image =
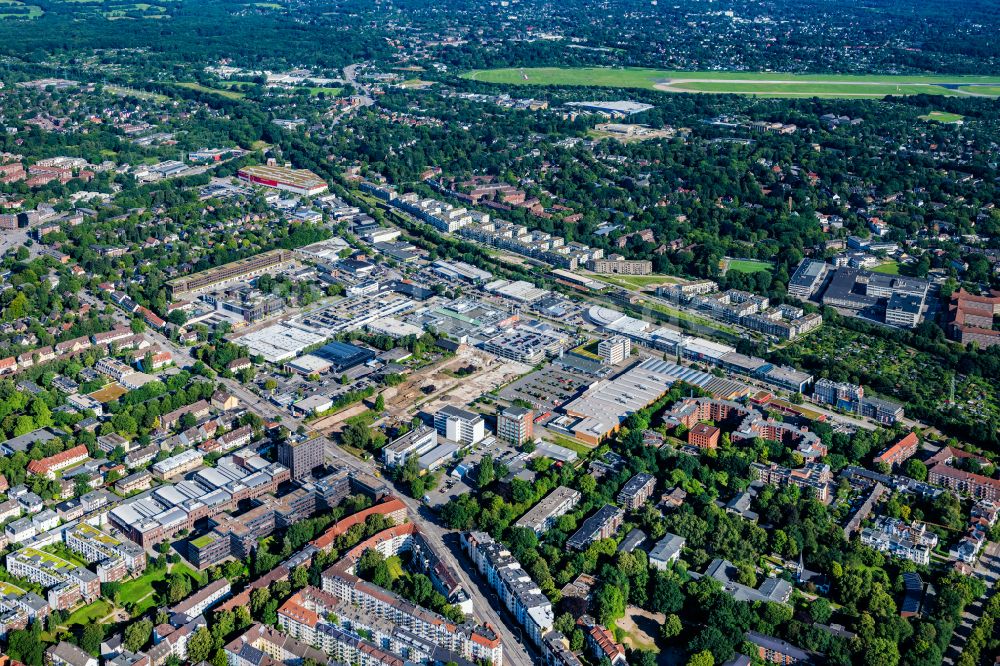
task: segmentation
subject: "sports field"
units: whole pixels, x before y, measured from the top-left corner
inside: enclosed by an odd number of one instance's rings
[[[950,124],[962,122],[964,120],[964,116],[954,113],[939,111],[935,110],[919,117],[923,120],[928,121],[933,121],[941,123]]]
[[[730,270],[734,271],[748,273],[753,273],[772,270],[773,265],[769,262],[751,259],[739,259],[726,257],[720,262],[723,273]]]
[[[910,95],[919,94],[961,96],[965,95],[986,96],[1000,95],[1000,76],[965,76],[917,75],[909,76],[873,75],[803,74],[764,72],[675,71],[639,68],[608,68],[594,67],[572,68],[547,67],[543,68],[512,68],[474,71],[464,74],[465,78],[488,83],[519,85],[586,86],[649,89],[667,92],[690,92],[779,97],[879,98],[888,95]]]

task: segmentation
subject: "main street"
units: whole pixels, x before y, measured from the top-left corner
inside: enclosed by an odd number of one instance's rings
[[[427,508],[415,499],[409,497],[397,487],[395,494],[406,505],[411,520],[416,524],[435,550],[442,556],[447,564],[456,572],[473,603],[475,616],[492,625],[500,632],[504,655],[504,663],[514,666],[529,666],[536,663],[519,638],[522,634],[521,629],[507,612],[501,610],[504,606],[495,593],[485,585],[480,586],[480,577],[466,557],[462,555],[458,534],[435,523]],[[372,475],[376,470],[372,464],[363,462],[330,441],[326,449],[326,458],[338,466]]]

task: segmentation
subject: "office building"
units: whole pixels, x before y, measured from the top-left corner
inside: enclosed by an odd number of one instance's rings
[[[289,469],[293,480],[300,480],[311,475],[313,470],[323,465],[327,440],[321,436],[307,439],[296,440],[288,439],[278,445],[278,462]]]
[[[434,426],[440,436],[466,446],[477,443],[485,437],[485,424],[483,419],[479,414],[447,404],[434,415]]]
[[[623,336],[614,336],[598,342],[598,355],[600,356],[602,364],[612,366],[616,365],[630,356],[631,352],[631,341],[627,338]]]
[[[498,410],[497,421],[497,438],[518,445],[525,443],[533,438],[533,421],[534,411],[517,405],[512,405]]]

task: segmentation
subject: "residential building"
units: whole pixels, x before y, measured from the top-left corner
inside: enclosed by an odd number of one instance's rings
[[[702,423],[696,423],[688,432],[688,443],[699,448],[713,449],[717,448],[721,434],[721,429],[717,427]]]
[[[883,464],[887,466],[891,469],[900,465],[916,453],[919,446],[919,440],[916,433],[911,432],[904,437],[899,441],[887,448],[874,458],[874,462]]]
[[[551,603],[505,546],[483,532],[464,532],[461,538],[465,550],[483,576],[500,597],[506,607],[524,629],[531,642],[541,646],[543,637],[551,630],[555,617]]]
[[[956,468],[951,465],[955,458],[976,457],[983,464],[987,464],[987,460],[950,447],[945,447],[927,461],[929,472],[928,480],[930,484],[946,487],[952,490],[969,495],[977,499],[1000,503],[1000,480]]]
[[[539,536],[545,533],[553,524],[557,518],[569,512],[579,503],[581,496],[579,491],[563,486],[558,486],[515,522],[515,526],[530,528]]]
[[[228,580],[223,578],[215,581],[202,588],[169,609],[171,614],[178,613],[193,618],[203,614],[219,601],[231,595],[231,586]]]
[[[757,589],[738,583],[738,569],[733,563],[722,559],[714,559],[702,575],[714,578],[722,584],[723,591],[729,594],[737,601],[787,603],[791,595],[792,585],[784,579],[773,577],[767,577]],[[700,575],[692,573],[696,579]]]
[[[884,516],[876,519],[873,526],[862,529],[860,539],[865,545],[899,558],[910,560],[920,565],[928,565],[930,561],[930,552],[938,543],[938,536],[927,529],[926,525],[918,522],[908,525],[900,520]]]
[[[785,641],[752,631],[746,633],[746,640],[757,648],[759,658],[766,662],[785,665],[800,664],[806,664],[812,661],[810,653]]]
[[[825,503],[829,501],[830,497],[829,487],[832,478],[829,465],[824,463],[812,462],[806,463],[802,469],[791,469],[780,466],[773,462],[768,464],[756,463],[751,463],[751,470],[756,473],[760,480],[770,485],[794,485],[804,489],[811,489],[818,500]]]
[[[566,542],[567,547],[574,550],[584,550],[595,541],[612,537],[621,525],[624,519],[624,512],[621,508],[608,504],[586,519],[583,524]]]
[[[98,666],[98,659],[92,656],[88,653],[77,646],[61,640],[59,643],[48,648],[45,653],[46,657],[46,662],[51,666]]]
[[[655,485],[655,478],[652,474],[644,473],[637,473],[621,489],[617,497],[618,503],[628,510],[637,510],[651,496]]]
[[[665,569],[671,564],[677,561],[686,542],[684,538],[674,534],[668,533],[660,540],[656,543],[649,553],[649,563],[651,567],[661,570]]]
[[[591,616],[585,615],[577,619],[577,624],[581,626],[585,635],[586,646],[594,659],[599,663],[605,663],[605,659],[612,666],[627,666],[625,647],[617,642],[613,633],[605,627],[599,624]]]
[[[88,459],[89,455],[87,449],[84,445],[78,445],[57,454],[37,460],[29,461],[26,472],[38,476],[44,476],[50,479],[55,479],[56,472],[72,467]]]

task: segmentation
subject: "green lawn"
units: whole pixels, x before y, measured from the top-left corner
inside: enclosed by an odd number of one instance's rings
[[[219,95],[231,99],[240,99],[244,97],[243,93],[227,90],[220,90],[202,85],[195,82],[179,82],[175,85],[193,90]]]
[[[0,19],[34,19],[42,16],[45,12],[40,6],[34,5],[24,5],[21,1],[15,2],[6,2],[0,6]],[[16,9],[16,13],[10,10]],[[27,9],[26,13],[22,10]]]
[[[80,608],[72,613],[68,618],[64,626],[68,628],[79,625],[85,625],[92,624],[106,617],[112,612],[113,608],[112,604],[108,601],[104,599],[99,599],[94,602]],[[53,642],[55,639],[55,633],[48,631],[41,634],[41,640],[44,642]]]
[[[907,95],[914,94],[957,95],[962,93],[939,84],[984,83],[997,84],[996,90],[985,87],[962,91],[987,95],[1000,94],[1000,77],[926,76],[803,74],[764,72],[679,71],[638,68],[618,68],[584,67],[576,68],[542,67],[538,68],[510,68],[474,71],[464,74],[466,78],[482,82],[513,85],[595,86],[600,87],[653,89],[677,92],[733,93],[777,97],[821,96],[826,97],[878,97],[895,94]]]
[[[919,116],[920,119],[927,121],[932,121],[942,123],[956,123],[964,120],[964,116],[959,114],[934,110],[927,114]],[[991,94],[1000,94],[1000,88],[995,88],[996,92]],[[976,90],[977,88],[973,86],[972,90]]]
[[[154,590],[154,584],[165,580],[167,573],[166,569],[156,569],[147,571],[137,579],[123,583],[119,591],[118,600],[123,605],[130,603],[138,603],[142,612],[156,604],[155,595],[150,595]],[[172,565],[172,571],[185,573],[195,582],[200,584],[202,578],[193,569],[182,563]]]
[[[958,89],[964,92],[987,95],[1000,95],[1000,85],[995,86],[964,86]]]
[[[734,271],[748,273],[753,273],[765,271],[770,271],[773,267],[771,263],[763,261],[746,259],[735,259],[725,258],[723,262],[727,271],[731,270]]]
[[[312,96],[316,96],[321,93],[325,93],[329,97],[339,96],[343,91],[343,87],[309,87],[307,89]]]
[[[928,94],[937,95],[961,95],[956,91],[931,84],[909,84],[901,85],[885,83],[837,83],[827,82],[749,83],[712,81],[710,82],[693,82],[672,84],[670,88],[684,91],[723,94],[738,94],[773,97],[825,97],[848,98],[882,97],[889,95]]]
[[[671,284],[679,282],[678,278],[665,275],[619,275],[597,274],[587,274],[587,276],[611,284],[628,289],[640,290],[650,286],[656,286],[666,284]]]
[[[881,264],[878,266],[873,268],[872,271],[874,272],[891,275],[899,275],[899,263],[893,260]]]
[[[585,457],[589,454],[593,447],[589,447],[580,441],[562,436],[549,433],[548,440],[558,445],[574,451],[581,457]]]

